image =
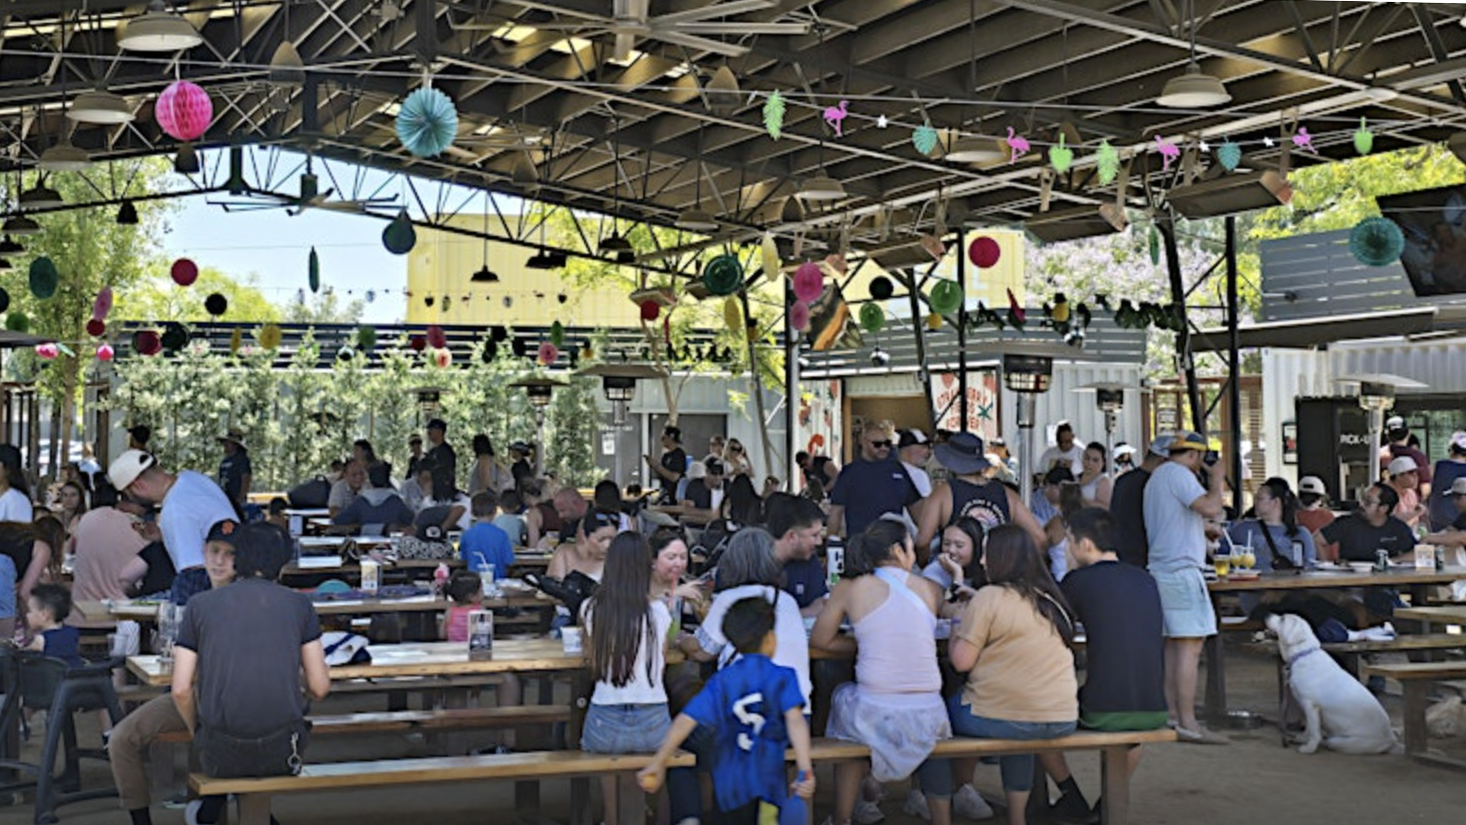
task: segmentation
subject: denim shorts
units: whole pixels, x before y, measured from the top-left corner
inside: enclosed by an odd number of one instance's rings
[[[609,754],[632,753],[653,753],[658,750],[670,729],[671,723],[668,707],[665,703],[649,704],[590,705],[585,718],[582,732],[581,749],[587,752]]]
[[[953,731],[958,736],[999,739],[1024,740],[1038,740],[1058,738],[1073,733],[1077,726],[1076,721],[1060,722],[1029,722],[995,719],[973,715],[970,705],[963,704],[962,697],[959,692],[948,699],[948,708]],[[999,757],[1002,784],[1005,791],[1027,792],[1032,790],[1034,778],[1034,756],[1030,754]]]
[[[1166,638],[1203,638],[1217,634],[1217,622],[1202,572],[1196,568],[1184,568],[1180,570],[1164,572],[1150,571],[1157,584],[1163,611],[1163,631]]]

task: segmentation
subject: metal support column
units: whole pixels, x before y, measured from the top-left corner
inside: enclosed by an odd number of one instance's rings
[[[799,334],[787,322],[787,309],[793,302],[792,279],[780,278],[784,285],[784,305],[786,314],[785,333],[785,402],[784,409],[785,431],[785,477],[787,481],[786,490],[796,494],[802,492],[798,467],[795,458],[798,449],[796,427],[801,400],[800,395],[800,345]]]
[[[1234,216],[1226,216],[1225,221],[1225,246],[1226,288],[1228,344],[1228,365],[1229,377],[1227,388],[1230,437],[1232,445],[1232,454],[1230,458],[1230,473],[1233,483],[1233,502],[1234,512],[1239,515],[1244,512],[1243,490],[1241,481],[1243,477],[1243,463],[1241,447],[1243,433],[1241,411],[1239,331],[1239,302],[1237,282],[1238,275],[1236,251],[1236,224]]]
[[[909,302],[912,321],[916,356],[918,367],[918,378],[922,385],[928,411],[929,433],[935,433],[937,419],[937,412],[934,398],[931,391],[931,377],[927,363],[926,332],[919,293],[919,280],[916,268],[911,268],[906,274]]]
[[[1173,302],[1179,307],[1181,318],[1180,331],[1176,333],[1176,349],[1186,384],[1187,395],[1192,417],[1192,428],[1205,436],[1205,412],[1201,402],[1201,396],[1190,345],[1190,328],[1189,319],[1185,310],[1186,293],[1175,234],[1173,216],[1166,214],[1156,216],[1156,226],[1163,240]]]
[[[959,308],[957,329],[958,341],[958,378],[960,427],[959,431],[966,432],[969,415],[967,352],[967,326],[966,293],[965,289],[967,256],[964,252],[965,237],[963,231],[959,229],[957,233],[957,278],[959,285],[963,286],[963,302]]]

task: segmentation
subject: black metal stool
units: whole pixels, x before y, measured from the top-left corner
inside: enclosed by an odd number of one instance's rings
[[[20,761],[18,752],[0,752],[0,767],[20,771],[35,778],[0,786],[0,793],[35,787],[35,824],[46,825],[57,822],[55,808],[74,802],[117,795],[115,787],[81,790],[80,758],[108,759],[105,750],[78,748],[74,713],[106,709],[114,724],[121,720],[122,714],[112,683],[112,670],[122,663],[115,659],[74,667],[38,652],[3,646],[0,650],[0,677],[3,681],[6,700],[0,712],[0,731],[13,729],[25,710],[47,710],[46,735],[39,764]],[[64,769],[58,776],[54,771],[58,752],[64,749]]]

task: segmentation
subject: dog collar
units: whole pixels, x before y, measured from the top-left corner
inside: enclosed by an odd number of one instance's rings
[[[1300,660],[1312,654],[1321,652],[1321,647],[1313,647],[1295,654],[1286,661],[1286,666],[1290,668]]]

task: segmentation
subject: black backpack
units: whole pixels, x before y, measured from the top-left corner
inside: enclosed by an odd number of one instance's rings
[[[319,509],[327,507],[331,488],[330,482],[323,477],[318,476],[295,487],[288,491],[287,498],[290,505],[293,509]]]

